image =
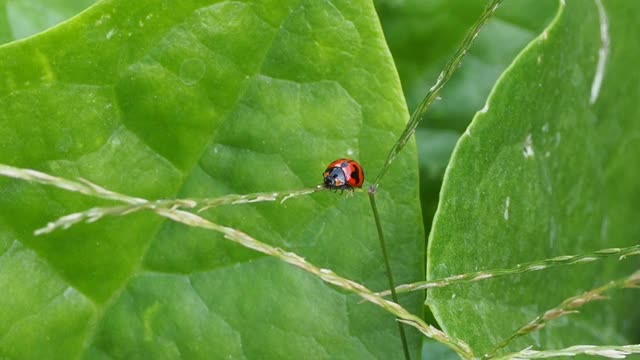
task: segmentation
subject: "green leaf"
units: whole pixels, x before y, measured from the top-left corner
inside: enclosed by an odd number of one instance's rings
[[[640,74],[634,68],[640,53],[637,45],[640,5],[634,1],[604,2],[604,15],[599,13],[597,2],[566,1],[552,24],[512,65],[497,84],[488,103],[488,111],[477,115],[456,148],[446,175],[430,241],[428,268],[428,279],[483,269],[511,267],[518,263],[568,254],[582,253],[608,247],[621,247],[639,243],[640,227],[635,219],[640,198],[637,184],[640,173],[634,165],[640,153],[637,99],[640,95]],[[569,297],[616,279],[629,275],[637,263],[613,260],[506,277],[430,291],[428,302],[440,324],[448,332],[469,342],[477,354],[483,354],[518,328]],[[542,330],[515,342],[509,350],[519,350],[528,346],[545,349],[578,344],[618,344],[636,341],[640,311],[637,306],[637,294],[627,290],[612,293],[613,299],[585,306],[580,313],[549,324]],[[609,51],[602,73],[598,68],[601,47]],[[596,92],[598,75],[603,74],[601,87]],[[605,31],[608,41],[601,42],[601,31]]]
[[[389,148],[398,137],[408,116],[398,80],[372,5],[366,1],[179,2],[114,0],[101,2],[74,19],[37,36],[0,47],[0,162],[69,177],[82,177],[114,191],[147,198],[192,197],[293,189],[318,185],[326,164],[344,155],[357,159],[370,177],[380,170]],[[290,266],[235,245],[214,233],[185,227],[145,213],[80,225],[48,236],[34,238],[33,231],[59,216],[107,203],[67,192],[0,178],[0,285],[0,357],[19,358],[316,358],[399,358],[402,351],[395,319],[387,313]],[[298,253],[307,260],[377,290],[386,288],[386,277],[369,204],[363,192],[349,196],[323,192],[285,202],[230,206],[203,212],[208,219],[246,232],[262,241]],[[390,245],[396,282],[408,282],[422,277],[424,236],[418,204],[416,154],[413,144],[399,157],[378,192],[378,205]],[[419,315],[422,304],[417,295],[401,303]],[[418,333],[409,331],[413,353],[419,352]]]
[[[95,0],[34,0],[24,1],[0,0],[0,44],[2,44],[27,37],[33,35],[57,24],[75,15],[95,2]]]

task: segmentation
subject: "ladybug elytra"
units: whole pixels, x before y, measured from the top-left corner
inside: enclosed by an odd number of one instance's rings
[[[362,168],[359,163],[350,159],[342,158],[336,160],[329,164],[323,174],[325,187],[331,190],[351,190],[354,188],[361,188],[364,181],[364,173]]]

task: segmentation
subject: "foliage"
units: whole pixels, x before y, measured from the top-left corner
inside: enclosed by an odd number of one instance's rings
[[[634,71],[639,6],[632,0],[613,2],[543,1],[507,2],[472,49],[457,48],[467,58],[427,117],[421,110],[412,118],[425,119],[418,131],[420,157],[422,207],[427,228],[436,205],[434,189],[447,169],[429,244],[426,284],[424,280],[425,238],[419,204],[415,145],[411,137],[400,137],[408,116],[398,77],[372,3],[365,1],[270,0],[266,2],[142,1],[105,0],[56,27],[37,33],[90,5],[90,1],[6,3],[0,16],[0,91],[0,174],[41,184],[0,180],[0,358],[399,358],[401,350],[396,319],[407,326],[411,355],[418,355],[420,332],[469,358],[487,354],[509,358],[593,355],[620,357],[640,351],[635,338],[640,318],[633,290],[616,290],[638,286],[637,257],[637,170],[629,166],[637,156],[638,76]],[[418,103],[474,20],[491,14],[477,1],[396,2],[380,0],[376,3],[411,109]],[[421,292],[400,295],[402,307],[371,292],[388,286],[372,214],[362,190],[342,196],[316,188],[325,165],[337,157],[358,158],[373,189],[396,281],[411,284],[401,289],[430,288],[427,299],[444,333],[421,320]],[[427,342],[423,358],[449,354]],[[391,148],[403,150],[388,169],[384,163]],[[631,257],[626,262],[594,260],[619,255]],[[509,65],[516,52],[537,35],[536,39]],[[464,128],[449,165],[449,154]],[[614,299],[596,303],[605,293]],[[378,188],[376,174],[386,174]]]
[[[104,1],[66,23],[24,41],[10,43],[0,48],[1,139],[0,163],[37,169],[60,176],[86,178],[103,187],[143,198],[212,197],[225,194],[294,189],[319,184],[324,167],[335,158],[350,156],[359,160],[369,174],[375,174],[408,117],[399,84],[372,5],[366,1],[327,3],[313,1],[227,2]],[[178,356],[207,358],[230,355],[237,357],[303,358],[307,354],[332,358],[395,357],[401,350],[395,319],[386,313],[285,264],[226,241],[223,236],[173,223],[144,212],[76,226],[66,231],[35,238],[33,230],[60,216],[109,202],[2,179],[0,204],[2,288],[11,290],[0,298],[1,354],[10,357],[137,357]],[[207,218],[256,236],[263,242],[304,255],[306,259],[376,289],[388,288],[367,196],[348,197],[324,192],[279,203],[261,203],[212,209],[202,213]],[[417,191],[414,144],[397,161],[378,198],[398,282],[409,282],[423,276],[423,237]],[[420,314],[420,297],[402,299],[411,312]],[[418,332],[410,332],[411,347],[418,352]]]
[[[640,148],[632,135],[639,131],[637,106],[630,99],[640,96],[637,73],[624,71],[639,54],[632,34],[628,31],[637,20],[637,2],[632,2],[599,8],[597,2],[589,4],[568,0],[550,26],[518,58],[497,83],[484,110],[478,113],[457,146],[446,174],[429,246],[428,277],[433,278],[499,267],[566,254],[580,254],[608,247],[622,247],[638,244],[640,229],[631,218],[640,195],[635,179],[640,175],[630,164],[640,155]],[[482,354],[521,326],[565,299],[583,291],[630,274],[639,265],[636,260],[624,263],[612,261],[505,277],[472,285],[456,286],[430,291],[428,301],[439,322],[448,333],[466,340]],[[624,344],[637,340],[638,319],[637,293],[627,291],[615,295],[612,300],[587,307],[581,315],[564,322],[554,322],[542,330],[513,343],[510,348],[513,352],[529,346],[556,348],[577,344]]]

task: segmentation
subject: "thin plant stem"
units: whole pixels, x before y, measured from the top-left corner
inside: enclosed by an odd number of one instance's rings
[[[197,212],[201,212],[211,208],[223,205],[231,205],[244,204],[268,201],[275,201],[280,200],[280,204],[291,198],[307,195],[319,191],[327,190],[324,186],[319,185],[315,187],[285,191],[256,193],[240,195],[232,194],[214,198],[209,198],[198,200],[193,198],[193,200],[198,202],[200,207]]]
[[[280,204],[284,202],[288,199],[299,196],[306,195],[327,189],[319,186],[318,187],[280,192],[266,193],[257,193],[242,195],[231,194],[215,198],[197,199],[188,199],[156,200],[150,201],[142,199],[145,202],[134,203],[123,205],[100,207],[93,208],[83,211],[63,216],[55,220],[50,222],[44,227],[35,231],[35,235],[40,235],[48,233],[58,229],[67,229],[71,226],[83,222],[90,223],[95,222],[106,216],[122,216],[143,210],[153,210],[157,208],[188,209],[192,209],[201,206],[198,212],[202,212],[211,208],[226,205],[250,204],[260,202],[280,200]],[[118,194],[121,197],[126,195]]]
[[[457,70],[466,54],[483,27],[494,13],[503,0],[491,0],[479,18],[474,24],[465,37],[456,52],[446,65],[440,74],[436,82],[430,89],[418,107],[412,114],[404,130],[399,139],[392,148],[389,153],[382,169],[373,182],[373,186],[377,187],[380,181],[398,154],[414,134],[418,124],[423,118],[431,104],[436,100],[441,89]]]
[[[519,352],[510,354],[496,358],[501,360],[514,359],[539,359],[559,357],[574,357],[578,355],[587,355],[598,356],[617,359],[626,358],[627,355],[636,354],[640,354],[640,344],[635,344],[631,345],[611,346],[581,345],[577,345],[562,349],[554,350],[536,351],[538,350],[525,349]]]
[[[628,257],[640,255],[640,244],[623,248],[610,248],[598,250],[593,252],[579,255],[568,255],[558,256],[553,258],[519,264],[512,268],[484,270],[469,273],[454,275],[442,278],[432,280],[400,285],[394,289],[398,293],[416,291],[433,288],[438,288],[460,283],[469,283],[498,277],[542,270],[555,267],[590,262],[617,256],[622,260]],[[391,294],[390,290],[387,290],[377,293],[378,295],[387,296]]]
[[[0,164],[0,176],[4,176],[52,186],[68,191],[80,193],[86,195],[104,199],[118,201],[130,204],[137,205],[146,203],[149,200],[123,195],[103,188],[84,179],[80,178],[76,181],[50,175],[36,170],[19,168],[3,164]]]
[[[483,356],[483,359],[493,358],[497,352],[505,347],[518,338],[536,331],[544,327],[549,322],[569,314],[577,313],[578,308],[592,301],[607,299],[603,295],[603,293],[613,289],[628,288],[637,288],[640,284],[640,271],[637,271],[630,276],[614,281],[609,282],[604,285],[565,300],[560,304],[554,308],[547,311],[517,330],[511,335],[496,345],[493,349]]]
[[[387,277],[391,291],[392,298],[394,302],[399,304],[398,298],[395,290],[395,284],[388,254],[382,226],[375,199],[375,192],[372,191],[368,194],[376,226],[381,248],[386,271]],[[409,352],[408,345],[404,329],[403,324],[399,322],[398,325],[404,353],[405,359],[410,360],[411,357]]]
[[[105,216],[123,216],[135,212],[143,210],[153,210],[157,208],[190,209],[200,206],[199,212],[215,207],[226,205],[234,205],[274,201],[281,199],[280,204],[288,199],[294,197],[306,195],[318,191],[326,190],[320,187],[315,188],[310,188],[283,192],[263,193],[257,193],[242,195],[231,194],[215,198],[195,199],[197,198],[147,201],[136,203],[106,207],[96,207],[84,211],[66,215],[50,222],[44,227],[35,231],[35,235],[46,234],[58,229],[66,229],[75,224],[84,222],[89,223],[95,222]]]
[[[83,222],[92,223],[97,221],[106,216],[124,216],[136,212],[144,210],[153,210],[159,208],[171,208],[175,209],[182,208],[194,208],[194,203],[187,200],[164,200],[148,201],[143,203],[112,206],[108,207],[96,207],[80,212],[69,214],[50,222],[45,226],[34,231],[34,235],[41,235],[53,232],[58,229],[67,229],[72,226]]]
[[[57,229],[64,229],[81,222],[92,223],[105,216],[122,216],[142,210],[153,210],[157,208],[180,208],[187,209],[198,208],[199,212],[218,206],[280,201],[280,203],[292,198],[306,195],[327,189],[320,185],[315,187],[284,191],[243,194],[231,194],[213,198],[169,199],[155,200],[151,201],[146,199],[134,197],[108,190],[85,179],[80,178],[76,181],[50,175],[36,170],[19,168],[0,164],[0,176],[4,176],[56,187],[68,191],[113,201],[123,202],[125,205],[92,208],[84,211],[67,215],[49,223],[45,227],[35,231],[36,235],[49,233]]]

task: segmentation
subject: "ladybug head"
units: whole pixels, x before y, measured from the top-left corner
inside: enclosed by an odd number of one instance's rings
[[[328,187],[335,187],[335,179],[332,178],[328,176],[324,178],[324,184]]]
[[[327,187],[332,188],[340,187],[344,186],[346,181],[344,173],[341,168],[332,168],[325,171],[324,176],[324,183]]]

